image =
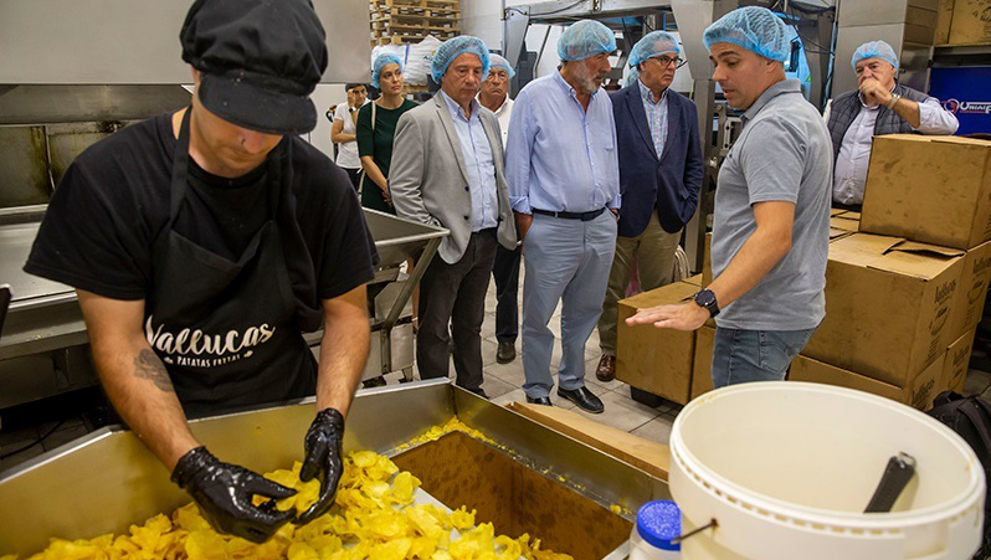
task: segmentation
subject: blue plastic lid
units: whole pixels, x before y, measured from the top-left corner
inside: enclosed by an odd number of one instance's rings
[[[671,541],[681,535],[681,515],[679,507],[673,501],[652,501],[643,505],[639,510],[637,516],[637,531],[641,538],[651,545],[659,549],[676,551],[680,550],[680,544],[672,544]]]

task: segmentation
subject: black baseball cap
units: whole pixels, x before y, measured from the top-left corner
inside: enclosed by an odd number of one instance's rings
[[[311,131],[316,125],[316,109],[309,97],[327,67],[326,35],[310,0],[197,0],[189,10],[180,33],[183,59],[202,73],[198,92],[199,100],[210,112],[238,126],[261,132],[277,134],[299,134]]]

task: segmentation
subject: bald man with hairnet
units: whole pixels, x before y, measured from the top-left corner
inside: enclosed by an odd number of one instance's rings
[[[942,107],[939,100],[924,93],[897,83],[895,78],[900,63],[893,48],[885,41],[872,41],[863,44],[855,52],[851,60],[851,66],[858,79],[858,89],[841,94],[832,100],[824,115],[831,137],[835,161],[833,187],[833,204],[859,211],[863,201],[870,153],[874,136],[899,133],[954,134],[959,126],[957,117]]]

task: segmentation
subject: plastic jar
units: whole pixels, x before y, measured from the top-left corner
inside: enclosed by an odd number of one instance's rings
[[[637,514],[637,520],[630,537],[630,560],[669,560],[680,559],[680,544],[672,544],[671,541],[681,535],[681,513],[679,508],[673,501],[652,501],[642,505]]]

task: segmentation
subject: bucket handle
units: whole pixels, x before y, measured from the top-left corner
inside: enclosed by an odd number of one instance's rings
[[[680,543],[689,538],[706,530],[711,528],[714,529],[718,527],[718,523],[716,519],[712,518],[709,523],[690,532],[671,540],[671,544],[676,544]]]

